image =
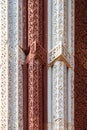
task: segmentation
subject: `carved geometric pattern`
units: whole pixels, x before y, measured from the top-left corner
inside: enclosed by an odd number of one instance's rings
[[[46,50],[39,44],[37,43],[32,44],[34,45],[30,45],[30,53],[33,54],[34,54],[34,56],[39,58],[42,62],[44,64],[46,64],[47,54]]]
[[[39,130],[39,129],[41,130],[42,128],[42,122],[43,122],[42,118],[43,120],[42,116],[43,112],[42,111],[42,104],[43,106],[42,99],[42,66],[37,58],[36,60],[34,59],[33,59],[29,62],[29,66],[28,70],[29,74],[28,81],[28,92],[29,96],[28,101],[28,112],[29,116],[28,114],[29,122],[29,129],[34,130]]]
[[[62,42],[66,47],[67,45],[67,1],[61,0],[62,1],[57,0],[53,0],[52,3],[51,7],[52,15],[52,21],[51,26],[52,24],[52,31],[51,29],[52,36],[51,41],[52,39],[51,43],[52,41],[52,45],[51,45],[53,49],[56,45],[58,45],[59,42]]]
[[[43,28],[42,30],[43,26],[43,21],[39,19],[43,19],[43,4],[42,6],[43,2],[42,0],[35,0],[31,1],[33,0],[28,0],[28,45],[32,45],[31,44],[36,42],[37,43],[41,43],[39,44],[43,45],[42,37],[43,39],[42,35],[43,37],[42,33],[43,35]]]
[[[30,53],[28,57],[27,56],[26,60],[28,63],[30,59],[35,57],[40,59],[40,61],[44,64],[46,64],[47,60],[46,62],[47,57],[47,53],[45,49],[39,44],[37,43],[32,43],[34,44],[30,45]]]
[[[48,68],[49,66],[48,73],[48,89],[49,87],[48,96],[48,112],[49,110],[48,114],[48,129],[50,130],[67,129],[71,129],[73,130],[74,118],[74,110],[73,112],[74,106],[74,92],[73,94],[74,88],[74,72],[73,74],[74,68],[74,5],[73,7],[74,3],[73,0],[69,1],[59,0],[48,0],[48,43]],[[63,118],[59,118],[59,112],[64,114],[60,114],[61,115],[63,115]],[[50,111],[49,109],[51,108],[49,107],[52,107]],[[63,65],[58,65],[61,64]],[[62,100],[63,98],[63,102]],[[59,102],[60,100],[60,104]]]
[[[52,118],[53,122],[52,120],[53,125],[53,129],[55,130],[60,129],[64,130],[64,128],[67,128],[67,109],[66,104],[67,100],[66,96],[67,98],[67,92],[66,94],[67,90],[67,85],[66,81],[67,83],[66,76],[66,67],[63,62],[60,62],[58,61],[54,64],[53,69],[53,89],[52,87],[53,91],[53,96],[52,94],[53,98],[52,97],[53,101],[53,104],[52,109],[56,111],[53,111],[52,114]]]
[[[65,62],[68,67],[71,67],[71,62],[72,58],[68,51],[67,52],[67,48],[66,48],[61,44],[63,43],[59,43],[56,47],[55,45],[55,48],[50,51],[49,54],[49,67],[51,64],[51,67],[56,60],[57,60]]]
[[[3,0],[0,4],[0,19],[2,23],[2,26],[0,22],[0,50],[1,54],[0,57],[1,63],[0,70],[1,74],[0,77],[1,81],[0,86],[1,84],[0,93],[0,98],[1,102],[0,107],[0,129],[6,129],[13,130],[18,129],[22,130],[23,128],[23,93],[23,83],[22,78],[24,78],[22,74],[22,64],[28,66],[26,62],[25,61],[26,64],[24,64],[25,54],[24,55],[23,50],[25,52],[29,45],[30,45],[30,52],[29,57],[31,57],[31,55],[36,55],[33,58],[28,60],[28,64],[30,68],[30,65],[32,59],[33,62],[33,85],[34,84],[31,88],[30,81],[28,87],[28,80],[27,83],[27,89],[29,88],[29,95],[26,96],[31,96],[32,94],[30,90],[33,88],[33,113],[36,116],[31,116],[28,121],[29,121],[29,128],[27,129],[31,128],[30,122],[32,118],[33,120],[33,129],[38,130],[47,129],[47,124],[43,123],[45,119],[46,109],[44,109],[46,105],[46,100],[44,104],[43,101],[44,90],[41,90],[47,87],[46,82],[43,86],[42,81],[45,82],[43,77],[47,75],[46,74],[43,76],[43,65],[41,64],[47,64],[47,54],[46,49],[47,51],[46,44],[46,40],[43,35],[45,31],[44,27],[44,19],[43,4],[44,2],[40,0],[34,1],[31,0],[23,2],[24,3],[23,14],[23,19],[20,18],[22,18],[22,0],[16,0],[12,1],[12,0],[7,1]],[[27,75],[29,76],[29,80],[32,78],[32,75],[30,75],[30,69],[28,73],[27,71]],[[30,111],[31,105],[30,103],[29,105],[29,112],[31,112],[32,113],[32,111]],[[23,35],[22,32],[22,26],[23,24]],[[32,97],[30,101],[29,99],[29,104],[32,100]],[[7,4],[8,5],[8,9],[6,9]],[[6,25],[6,21],[8,25],[7,27]],[[22,25],[22,20],[23,20],[24,25],[23,23]],[[9,126],[6,126],[6,122],[7,124]],[[23,37],[23,42],[22,39],[22,35]],[[25,82],[24,85],[26,86]],[[27,6],[27,8],[24,7]],[[31,13],[29,14],[26,13]],[[7,33],[6,31],[7,28]],[[43,113],[44,110],[44,115]]]
[[[25,82],[26,79],[24,79],[24,87],[28,87],[28,94],[26,98],[28,98],[28,108],[26,108],[28,112],[28,116],[26,120],[26,116],[24,119],[24,129],[26,128],[32,130],[40,130],[44,129],[47,130],[47,123],[45,120],[47,116],[47,112],[46,108],[47,106],[46,100],[44,103],[44,95],[46,95],[45,89],[47,88],[47,83],[45,83],[45,78],[47,74],[46,72],[44,76],[43,73],[44,73],[43,66],[46,68],[45,71],[47,71],[46,65],[47,65],[47,46],[46,48],[47,41],[46,37],[44,33],[46,32],[45,26],[47,23],[44,12],[44,8],[48,8],[46,7],[47,2],[42,0],[26,0],[26,2],[24,2],[24,7],[23,12],[25,19],[24,21],[23,19],[24,25],[23,33],[24,35],[24,43],[23,49],[20,47],[24,52],[26,56],[25,61],[23,65],[28,65],[28,73],[27,71],[28,78],[28,82],[26,85]],[[24,112],[24,115],[26,115],[27,112]],[[28,9],[28,14],[26,14],[26,12]],[[44,6],[44,2],[45,4],[46,6]],[[27,24],[26,26],[26,22],[27,20]],[[26,40],[28,37],[28,41]],[[27,104],[23,103],[26,105],[27,107]],[[26,35],[27,33],[28,32],[28,35]],[[25,125],[28,125],[28,127],[26,126]],[[25,94],[27,93],[25,92],[24,92]],[[29,120],[28,121],[28,122],[25,121]],[[26,66],[25,69],[26,71]],[[28,2],[28,6],[27,4]],[[28,30],[27,29],[28,26]]]

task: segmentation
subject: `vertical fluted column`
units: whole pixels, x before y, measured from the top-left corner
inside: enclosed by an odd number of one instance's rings
[[[73,35],[70,34],[72,33],[73,32],[72,27],[74,24],[72,20],[70,19],[74,16],[71,15],[72,12],[71,11],[69,12],[68,8],[71,8],[73,4],[71,0],[69,4],[69,1],[67,0],[68,1],[61,0],[63,1],[57,0],[49,0],[48,3],[48,44],[48,61],[49,65],[48,72],[48,96],[48,129],[51,130],[55,130],[60,129],[64,130],[71,129],[69,126],[69,121],[72,118],[73,114],[71,115],[71,112],[73,108],[73,106],[71,102],[71,106],[69,106],[70,100],[72,103],[72,97],[73,93],[71,89],[72,89],[73,79],[73,73],[70,72],[74,66],[73,56],[72,53],[71,53],[74,47],[73,45],[74,43],[70,41],[73,39]],[[68,25],[68,21],[71,22],[72,22],[70,28]],[[69,91],[70,89],[70,93],[69,95]],[[51,111],[50,109],[51,106]],[[69,112],[68,110],[69,107]],[[71,33],[71,29],[72,31]],[[71,85],[70,83],[71,81]],[[68,102],[69,100],[69,104]],[[71,107],[72,105],[72,109]],[[71,116],[70,118],[70,114]]]

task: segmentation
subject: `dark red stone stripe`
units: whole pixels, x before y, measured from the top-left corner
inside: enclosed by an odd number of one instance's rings
[[[46,58],[46,65],[44,65],[43,69],[44,73],[43,71],[44,85],[44,93],[43,91],[44,95],[44,98],[43,96],[44,102],[44,129],[42,130],[47,130],[47,124],[48,126],[47,122],[48,122],[47,116],[48,118],[47,113],[48,113],[47,110],[47,105],[48,101],[47,96],[48,91],[47,86],[47,63],[48,65],[47,60],[49,58]],[[47,12],[48,8],[48,0],[44,0],[44,47],[47,52],[48,48],[47,50],[48,45],[48,10]]]
[[[75,108],[74,112],[76,113],[74,113],[75,119],[75,130],[87,130],[87,0],[75,0],[75,90],[74,94],[75,104],[74,103]]]
[[[26,50],[28,47],[28,0],[23,0],[23,50]]]
[[[28,66],[29,65],[25,64],[22,66],[23,74],[23,130],[28,130],[28,72],[27,74],[28,70]]]

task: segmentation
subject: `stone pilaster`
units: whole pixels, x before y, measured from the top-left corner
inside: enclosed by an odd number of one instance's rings
[[[47,102],[46,104],[47,100],[46,96],[47,88],[47,80],[46,82],[47,78],[46,79],[47,72],[46,74],[47,69],[46,65],[47,63],[46,56],[47,58],[47,53],[45,49],[39,45],[34,43],[32,47],[31,45],[30,52],[30,54],[28,55],[25,63],[28,64],[28,129],[35,130],[43,130],[41,129],[47,130]]]
[[[73,106],[73,104],[74,106],[72,97],[73,95],[73,83],[74,75],[73,70],[74,66],[74,62],[73,58],[74,54],[74,46],[73,37],[74,37],[72,34],[74,30],[73,29],[74,23],[72,19],[74,12],[73,14],[73,9],[72,7],[74,3],[71,1],[66,1],[54,0],[50,1],[48,0],[48,43],[48,62],[49,66],[48,73],[48,114],[48,129],[51,130],[59,130],[57,129],[67,130],[68,128],[71,130],[73,126],[73,115],[74,113],[72,112]],[[71,26],[68,26],[68,22],[69,24]],[[70,8],[70,12],[69,10]],[[70,90],[70,94],[69,92]],[[70,103],[70,107],[69,105]],[[51,107],[51,111],[50,109]]]
[[[47,17],[47,1],[45,0],[27,0],[29,1],[24,1],[24,18],[23,23],[25,28],[23,30],[24,37],[23,50],[26,55],[26,58],[24,63],[23,66],[24,76],[27,71],[27,85],[25,82],[26,79],[24,77],[24,88],[26,88],[26,90],[24,92],[24,101],[26,101],[26,103],[24,102],[26,109],[24,109],[24,130],[26,129],[33,130],[47,130]],[[26,13],[28,10],[28,14]],[[28,116],[25,115],[29,114],[28,115]],[[28,2],[28,7],[27,5]],[[25,99],[27,98],[28,100]]]

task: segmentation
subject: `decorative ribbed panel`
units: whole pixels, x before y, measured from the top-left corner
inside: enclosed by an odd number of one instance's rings
[[[66,0],[68,1],[60,0],[48,0],[48,65],[49,63],[48,72],[48,129],[51,130],[68,130],[66,129],[72,130],[73,128],[73,124],[74,118],[73,120],[74,115],[73,110],[74,110],[73,89],[73,85],[74,75],[73,71],[74,67],[74,25],[73,17],[74,19],[74,14],[73,9],[74,11],[73,5],[74,5],[73,1]],[[70,8],[70,12],[69,10]],[[70,103],[70,107],[69,105]]]

